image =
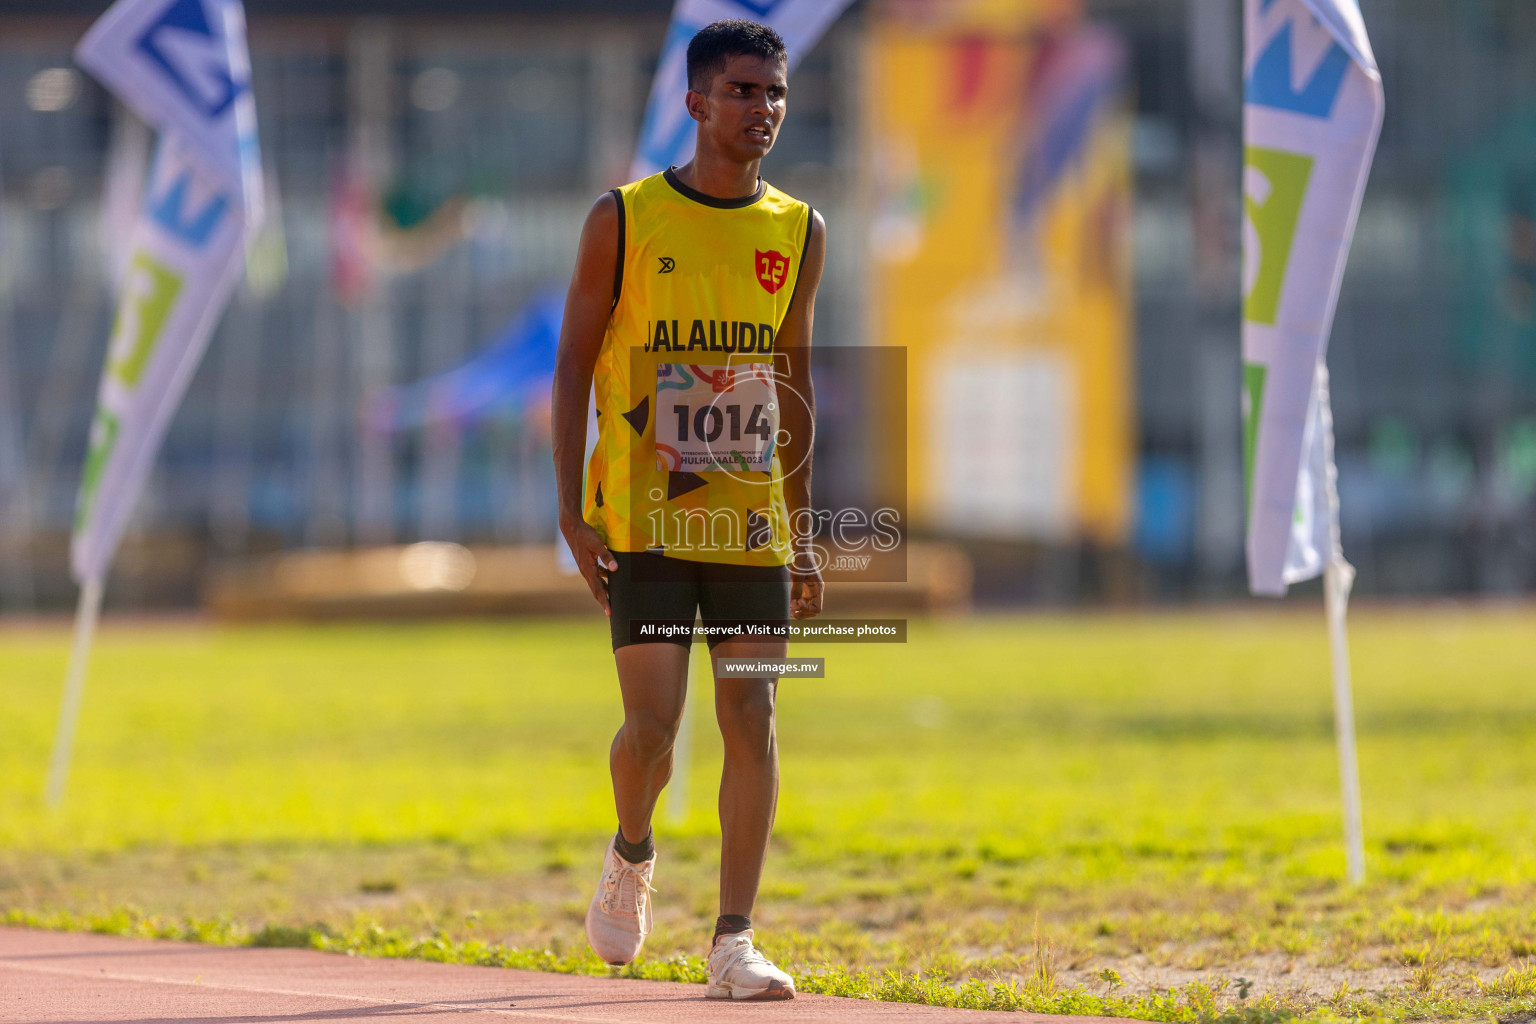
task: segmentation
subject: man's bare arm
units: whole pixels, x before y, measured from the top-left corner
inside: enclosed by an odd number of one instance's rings
[[[785,498],[791,525],[812,523],[811,489],[815,402],[810,363],[815,300],[825,262],[826,228],[821,215],[813,211],[807,246],[793,298],[774,346],[783,354],[789,391],[780,402],[780,426],[788,435],[779,455],[785,470]],[[801,557],[810,537],[791,537],[797,549],[791,563],[793,586],[792,614],[797,618],[812,617],[822,610],[823,586],[821,576],[809,557]]]
[[[620,213],[613,195],[605,194],[592,206],[582,230],[574,272],[568,292],[557,353],[551,405],[552,431],[560,528],[582,574],[605,613],[610,612],[603,574],[617,565],[598,534],[583,518],[583,484],[588,404],[594,368],[613,307]]]

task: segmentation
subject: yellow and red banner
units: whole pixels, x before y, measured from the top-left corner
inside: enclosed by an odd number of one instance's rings
[[[1124,53],[1115,37],[1084,25],[1076,0],[904,0],[872,11],[866,72],[868,122],[867,173],[872,211],[871,340],[908,349],[908,476],[914,525],[959,534],[1022,540],[1124,542],[1131,524],[1134,441],[1131,330],[1129,117],[1122,104]]]

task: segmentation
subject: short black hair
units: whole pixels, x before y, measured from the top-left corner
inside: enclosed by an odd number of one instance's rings
[[[696,91],[707,91],[713,77],[723,71],[731,57],[746,55],[787,63],[787,50],[783,40],[775,30],[765,25],[742,19],[715,21],[699,31],[688,44],[686,65],[689,88]]]

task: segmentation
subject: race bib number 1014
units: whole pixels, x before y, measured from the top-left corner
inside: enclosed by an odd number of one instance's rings
[[[661,363],[657,369],[655,437],[658,469],[691,472],[721,470],[744,472],[769,472],[778,428],[778,409],[771,364],[708,365]]]

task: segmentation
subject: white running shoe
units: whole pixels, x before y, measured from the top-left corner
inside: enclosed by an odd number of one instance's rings
[[[586,931],[591,947],[604,962],[619,967],[635,959],[652,927],[651,893],[655,891],[650,884],[656,860],[655,856],[639,864],[633,864],[623,859],[616,850],[616,840],[611,838],[606,851],[603,874],[585,919]]]
[[[708,958],[708,984],[705,997],[714,999],[761,1000],[791,999],[795,994],[793,978],[774,965],[752,945],[753,931],[749,929],[743,932],[722,935],[713,945]]]

